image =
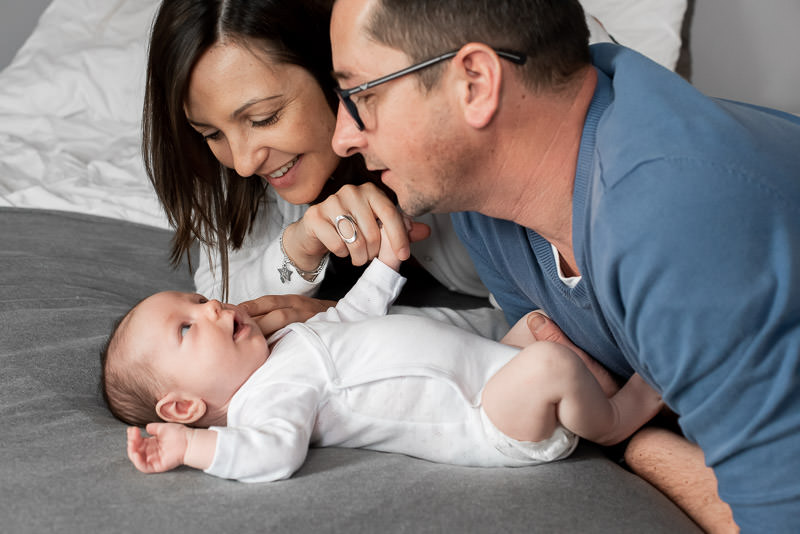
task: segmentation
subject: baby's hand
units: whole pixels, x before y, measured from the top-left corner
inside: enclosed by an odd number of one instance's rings
[[[127,431],[127,452],[129,458],[136,468],[145,473],[158,473],[167,471],[183,465],[186,451],[189,441],[189,435],[193,430],[183,425],[174,423],[149,423],[145,429],[151,436],[143,437],[138,427],[129,427]]]
[[[386,230],[382,225],[380,230],[381,236],[380,248],[378,255],[379,260],[397,272],[402,262],[397,256],[394,251],[387,235]],[[409,228],[410,220],[404,217],[404,222],[408,231]]]

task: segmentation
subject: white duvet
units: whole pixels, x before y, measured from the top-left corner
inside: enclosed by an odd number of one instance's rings
[[[0,205],[58,209],[106,216],[167,228],[167,223],[143,168],[140,146],[140,118],[144,84],[147,35],[158,0],[55,0],[43,14],[36,28],[9,66],[0,75]]]
[[[43,14],[32,34],[7,68],[0,73],[0,205],[66,210],[116,218],[164,228],[168,225],[143,169],[140,145],[141,140],[140,119],[145,72],[145,58],[149,29],[159,0],[54,0]],[[670,68],[674,68],[680,48],[680,28],[686,7],[686,0],[582,0],[585,5],[621,43],[635,48]]]

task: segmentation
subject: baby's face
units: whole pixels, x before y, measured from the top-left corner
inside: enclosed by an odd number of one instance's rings
[[[161,292],[142,301],[130,316],[129,339],[137,345],[137,353],[145,355],[146,361],[157,377],[163,377],[175,390],[198,396],[212,406],[224,406],[253,372],[265,362],[269,354],[267,342],[257,324],[243,311],[233,305],[208,300],[197,294],[174,292]]]

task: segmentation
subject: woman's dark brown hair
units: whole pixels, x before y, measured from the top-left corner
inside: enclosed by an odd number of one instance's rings
[[[333,85],[328,26],[332,1],[322,0],[164,0],[156,16],[150,40],[143,117],[143,149],[145,168],[175,232],[170,258],[175,266],[185,257],[190,261],[191,246],[196,240],[220,252],[224,299],[228,295],[228,249],[238,249],[251,228],[268,186],[262,179],[245,179],[219,163],[198,133],[191,128],[185,116],[184,106],[192,70],[202,55],[221,38],[248,46],[263,46],[263,51],[274,61],[301,66],[312,74],[329,97],[332,111],[337,104],[336,97],[330,89]],[[348,158],[339,165],[331,185],[337,188],[347,182],[364,182],[367,175],[362,162]],[[332,191],[323,191],[321,198]]]

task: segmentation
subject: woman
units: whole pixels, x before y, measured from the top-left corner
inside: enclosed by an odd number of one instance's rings
[[[379,222],[383,224],[399,257],[408,258],[411,251],[428,272],[449,289],[476,296],[488,296],[466,252],[453,231],[447,215],[425,217],[425,225],[404,220],[384,191],[377,186],[359,158],[338,159],[330,145],[338,102],[334,94],[328,35],[330,1],[232,0],[173,0],[163,2],[155,19],[150,44],[143,122],[146,170],[176,232],[172,252],[173,263],[188,255],[196,239],[204,250],[194,278],[197,290],[209,297],[239,302],[270,294],[314,295],[326,273],[329,251],[359,267],[377,255],[380,242]],[[257,313],[292,305],[291,312],[274,325],[307,318],[322,305],[307,298],[251,302]],[[499,314],[487,309],[479,315],[477,332],[497,338],[507,326]],[[428,310],[428,315],[445,315],[463,327],[476,320],[475,311],[456,317],[451,311]],[[342,277],[343,262],[339,262],[336,271]]]

